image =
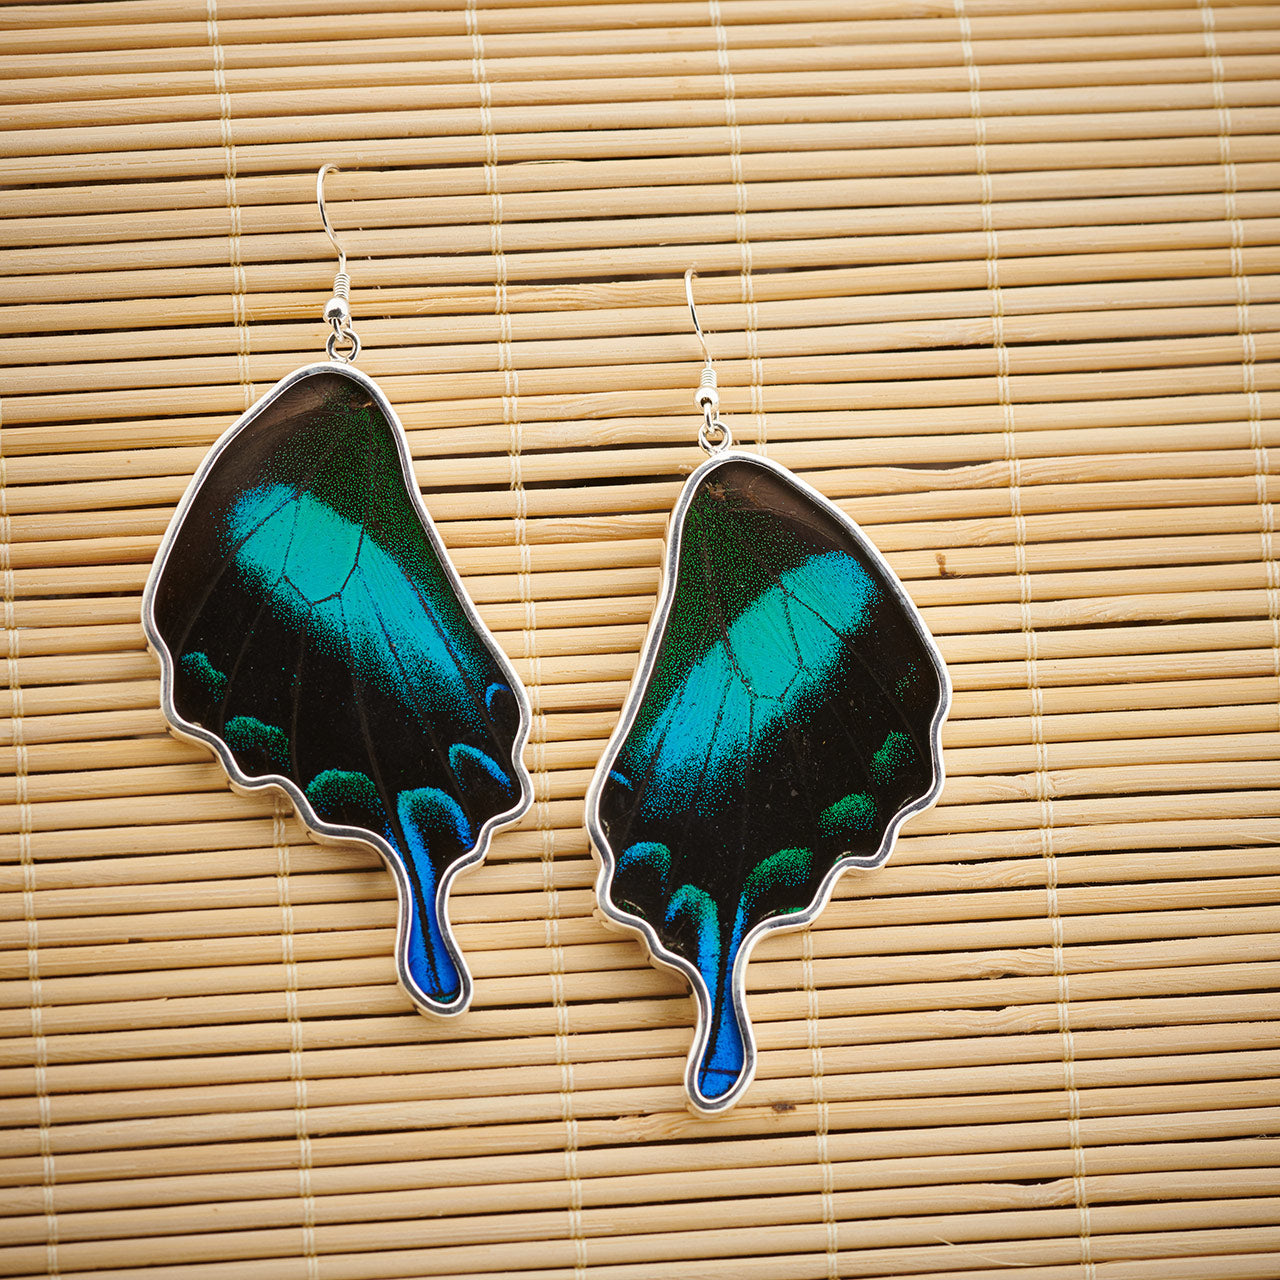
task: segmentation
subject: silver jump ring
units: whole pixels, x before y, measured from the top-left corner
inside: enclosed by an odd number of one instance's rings
[[[361,351],[361,340],[351,327],[334,327],[326,342],[326,350],[329,358],[347,364],[353,363]]]
[[[714,456],[732,447],[732,434],[727,424],[719,418],[707,413],[698,433],[699,444],[709,455]]]

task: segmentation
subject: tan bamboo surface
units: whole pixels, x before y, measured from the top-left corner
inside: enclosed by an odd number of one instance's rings
[[[1280,1275],[1280,580],[1276,543],[1280,434],[1280,5],[1197,0],[361,0],[48,0],[0,8],[0,541],[6,652],[0,747],[0,1275],[92,1280],[389,1280],[393,1277],[548,1280],[979,1280],[1271,1280]],[[416,1015],[393,980],[393,883],[370,852],[315,847],[283,807],[233,795],[209,754],[167,736],[138,618],[141,587],[170,512],[210,443],[278,377],[321,355],[333,258],[312,203],[315,169],[329,160],[331,216],[348,244],[362,359],[405,421],[424,494],[472,594],[531,690],[536,806],[457,887],[452,911],[478,984],[472,1012],[447,1024]],[[743,443],[795,469],[859,520],[901,575],[938,639],[955,683],[942,802],[907,825],[887,868],[848,875],[814,927],[761,945],[748,973],[760,1073],[738,1108],[711,1122],[684,1111],[681,1081],[694,1010],[683,984],[594,917],[583,791],[621,704],[655,596],[665,515],[699,454],[692,397],[700,363],[680,278],[691,263],[730,422]]]

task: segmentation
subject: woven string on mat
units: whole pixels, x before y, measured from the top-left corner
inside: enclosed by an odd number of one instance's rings
[[[1271,462],[1280,443],[1280,6],[1140,0],[629,0],[600,4],[286,0],[51,0],[0,9],[0,543],[6,649],[0,1009],[0,1275],[109,1280],[494,1280],[799,1280],[888,1276],[935,1280],[1260,1280],[1280,1274],[1280,857],[1280,599]],[[320,355],[333,260],[312,203],[315,169],[327,161],[330,211],[347,242],[362,359],[405,421],[425,497],[474,598],[532,692],[535,808],[456,889],[452,911],[477,980],[474,1010],[449,1024],[416,1015],[393,979],[393,884],[370,853],[313,846],[285,807],[232,794],[208,754],[167,736],[138,618],[140,589],[173,506],[210,443],[277,378]],[[715,1122],[685,1113],[680,1082],[694,1015],[684,986],[595,919],[582,794],[622,701],[655,595],[665,515],[699,455],[692,395],[700,359],[680,280],[690,263],[736,438],[794,469],[859,520],[905,581],[938,639],[955,683],[942,803],[909,823],[887,868],[848,875],[813,929],[765,942],[748,969],[760,1074],[742,1104]]]

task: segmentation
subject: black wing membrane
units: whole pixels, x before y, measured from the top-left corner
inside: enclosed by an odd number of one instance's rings
[[[283,786],[317,835],[360,838],[378,849],[393,868],[402,899],[397,968],[414,1001],[431,1012],[452,1013],[467,1005],[471,985],[448,924],[446,897],[455,870],[480,858],[492,828],[526,810],[532,789],[520,755],[529,724],[523,695],[507,662],[470,607],[415,496],[397,421],[371,382],[355,371],[331,365],[305,370],[282,383],[221,440],[185,498],[148,585],[146,628],[169,673],[174,727],[213,746],[238,784]]]
[[[694,1049],[689,1082],[694,1105],[712,1111],[732,1103],[749,1081],[754,1052],[743,999],[745,957],[761,926],[778,927],[808,917],[838,866],[882,862],[902,818],[934,799],[941,782],[937,733],[950,696],[944,671],[924,625],[894,577],[851,522],[783,469],[746,455],[731,455],[702,467],[682,499],[674,580],[667,589],[665,621],[653,637],[647,681],[632,693],[630,727],[609,760],[592,825],[607,848],[609,904],[622,920],[648,926],[656,936],[659,958],[676,959],[700,991],[706,1016]]]

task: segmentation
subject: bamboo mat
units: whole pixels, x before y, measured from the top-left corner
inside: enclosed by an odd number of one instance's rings
[[[849,1277],[1201,1280],[1280,1277],[1280,589],[1271,465],[1280,444],[1280,6],[1157,0],[686,0],[413,4],[411,0],[58,0],[0,9],[0,385],[6,665],[0,1007],[0,1274],[112,1280],[348,1280],[516,1275],[526,1280],[792,1280]],[[415,1014],[393,980],[393,883],[369,854],[311,846],[293,816],[231,793],[209,756],[166,735],[138,618],[140,588],[171,509],[210,442],[280,375],[320,355],[333,258],[312,204],[315,169],[331,160],[330,213],[348,243],[364,367],[405,420],[425,496],[471,592],[532,691],[535,808],[458,887],[452,911],[478,983],[473,1011],[445,1025]],[[727,1118],[699,1121],[684,1111],[681,1080],[694,1012],[684,986],[594,919],[582,793],[623,697],[655,594],[665,512],[696,463],[698,350],[682,300],[689,263],[738,439],[797,470],[861,522],[903,578],[939,640],[955,684],[942,803],[909,823],[887,868],[848,875],[814,928],[761,945],[748,973],[761,1054],[757,1082]]]

